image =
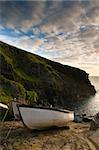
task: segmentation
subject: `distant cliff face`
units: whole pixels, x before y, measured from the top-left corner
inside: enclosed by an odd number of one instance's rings
[[[88,74],[84,71],[81,70],[77,68],[71,67],[54,62],[41,57],[27,52],[14,47],[9,45],[2,42],[0,42],[0,73],[1,71],[0,78],[0,101],[2,101],[6,103],[15,97],[22,99],[20,100],[25,100],[29,103],[34,103],[48,105],[50,104],[55,105],[59,105],[63,106],[66,104],[67,100],[74,100],[74,102],[77,100],[81,100],[95,94],[95,92],[96,92],[94,88],[91,84],[88,78]]]

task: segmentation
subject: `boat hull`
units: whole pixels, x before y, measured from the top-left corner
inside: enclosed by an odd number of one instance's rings
[[[68,121],[73,121],[74,119],[74,114],[73,112],[61,111],[50,109],[37,108],[27,107],[18,106],[19,111],[20,115],[21,118],[25,126],[29,128],[30,129],[36,129],[45,128],[53,126],[56,126],[61,127],[66,126],[66,125]]]
[[[14,116],[16,120],[20,120],[20,116],[19,111],[17,105],[21,104],[20,103],[16,101],[12,101],[12,107]]]

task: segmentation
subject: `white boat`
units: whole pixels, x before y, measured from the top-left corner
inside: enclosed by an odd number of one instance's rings
[[[20,120],[20,116],[19,111],[17,105],[21,104],[17,101],[15,100],[13,100],[12,103],[12,105],[14,116],[16,120]]]
[[[8,106],[2,103],[0,103],[0,110],[3,109],[8,109]]]
[[[61,127],[66,126],[68,121],[73,121],[74,119],[74,112],[72,111],[70,111],[62,109],[40,107],[36,107],[25,105],[17,105],[21,119],[23,123],[27,128],[32,129],[38,129],[54,126]]]

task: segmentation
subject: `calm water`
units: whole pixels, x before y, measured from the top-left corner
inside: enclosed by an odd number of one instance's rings
[[[96,95],[86,100],[82,101],[79,102],[81,103],[77,102],[74,104],[72,102],[72,106],[70,106],[68,107],[72,109],[76,111],[74,112],[81,113],[85,113],[89,116],[90,115],[95,115],[98,111],[99,113],[99,77],[90,77],[90,80],[93,85],[94,85],[97,92]]]

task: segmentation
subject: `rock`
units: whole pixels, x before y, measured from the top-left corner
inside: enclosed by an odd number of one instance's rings
[[[79,123],[83,121],[82,115],[77,114],[76,116],[75,114],[74,121],[74,122]]]
[[[90,129],[93,130],[97,130],[99,127],[99,111],[94,117],[92,120],[91,124],[90,125]]]
[[[89,122],[93,120],[92,119],[87,117],[83,117],[83,121],[85,122]]]
[[[87,114],[75,114],[74,121],[74,122],[79,123],[84,122],[88,122],[92,121],[92,118],[91,118],[87,116],[85,115]]]

